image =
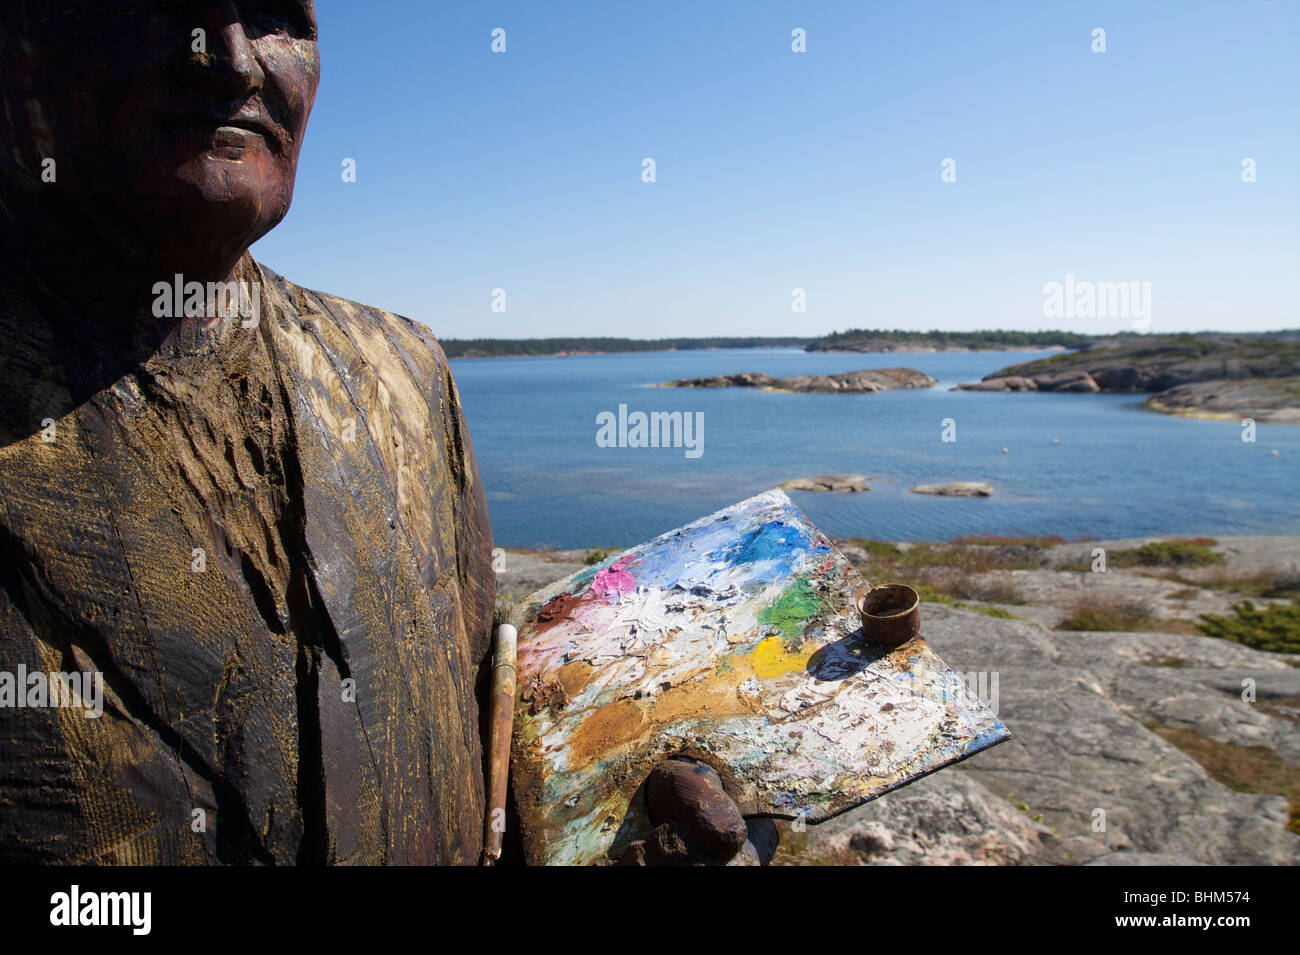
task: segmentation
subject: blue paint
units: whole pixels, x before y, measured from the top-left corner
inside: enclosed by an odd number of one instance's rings
[[[770,580],[791,575],[795,562],[807,554],[828,552],[828,547],[811,539],[803,530],[779,520],[771,520],[749,531],[723,548],[715,557],[718,562],[733,565],[764,563],[769,565],[762,574],[762,578]]]
[[[752,592],[807,570],[808,565],[831,553],[829,545],[802,528],[779,517],[760,522],[752,521],[749,529],[737,536],[737,526],[729,520],[718,520],[702,526],[682,529],[645,544],[626,566],[641,586],[665,589],[677,588],[704,596],[718,588],[739,584],[743,591]],[[738,570],[743,580],[736,580]]]

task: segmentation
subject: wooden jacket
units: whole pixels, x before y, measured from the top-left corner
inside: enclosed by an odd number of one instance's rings
[[[475,863],[481,849],[484,793],[476,678],[488,650],[494,595],[490,528],[472,446],[446,359],[431,332],[408,319],[291,284],[244,255],[236,274],[261,286],[257,325],[236,324],[214,340],[154,353],[89,383],[60,356],[94,346],[92,331],[0,280],[0,671],[103,673],[103,715],[96,720],[77,707],[0,707],[0,863]]]

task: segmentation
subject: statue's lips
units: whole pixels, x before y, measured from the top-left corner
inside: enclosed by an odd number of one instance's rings
[[[170,117],[167,124],[203,133],[210,138],[213,145],[219,147],[238,147],[245,148],[254,144],[258,137],[271,148],[279,149],[282,139],[274,128],[259,121],[232,117],[191,116]]]

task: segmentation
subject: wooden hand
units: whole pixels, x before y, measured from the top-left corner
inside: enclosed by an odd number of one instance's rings
[[[647,779],[645,790],[651,820],[655,827],[650,837],[629,847],[620,861],[633,865],[766,865],[775,851],[779,835],[771,820],[757,818],[746,820],[739,807],[726,791],[719,773],[706,764],[686,757],[676,757],[659,762]]]

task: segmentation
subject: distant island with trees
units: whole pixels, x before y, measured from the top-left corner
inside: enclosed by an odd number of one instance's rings
[[[1054,348],[1076,351],[1121,346],[1141,352],[1144,344],[1153,348],[1173,343],[1183,346],[1195,343],[1205,352],[1218,352],[1227,338],[1243,342],[1258,340],[1295,341],[1300,334],[1297,330],[1250,333],[1197,332],[1168,335],[1140,335],[1129,331],[1098,336],[1058,330],[1028,331],[986,330],[971,331],[852,329],[823,336],[788,336],[784,337],[728,336],[643,339],[608,337],[591,337],[439,339],[448,358],[518,357],[651,352],[683,350],[800,348],[808,352],[912,352],[1034,350]]]
[[[1058,330],[1034,331],[981,330],[975,331],[923,331],[851,329],[811,340],[805,347],[807,351],[837,351],[860,352],[1002,350],[1015,349],[1076,348],[1115,336],[1090,335]]]
[[[447,358],[554,356],[586,354],[650,352],[681,350],[752,348],[804,348],[815,340],[811,336],[796,337],[719,337],[644,339],[595,337],[508,339],[489,338],[471,339],[439,339]]]
[[[1063,331],[921,331],[853,329],[824,336],[757,337],[753,336],[643,339],[604,337],[567,337],[516,339],[489,338],[463,339],[449,338],[439,339],[448,358],[548,356],[714,349],[765,348],[801,348],[807,351],[841,351],[876,352],[931,350],[1001,350],[1017,348],[1079,347],[1111,336],[1085,335]]]

